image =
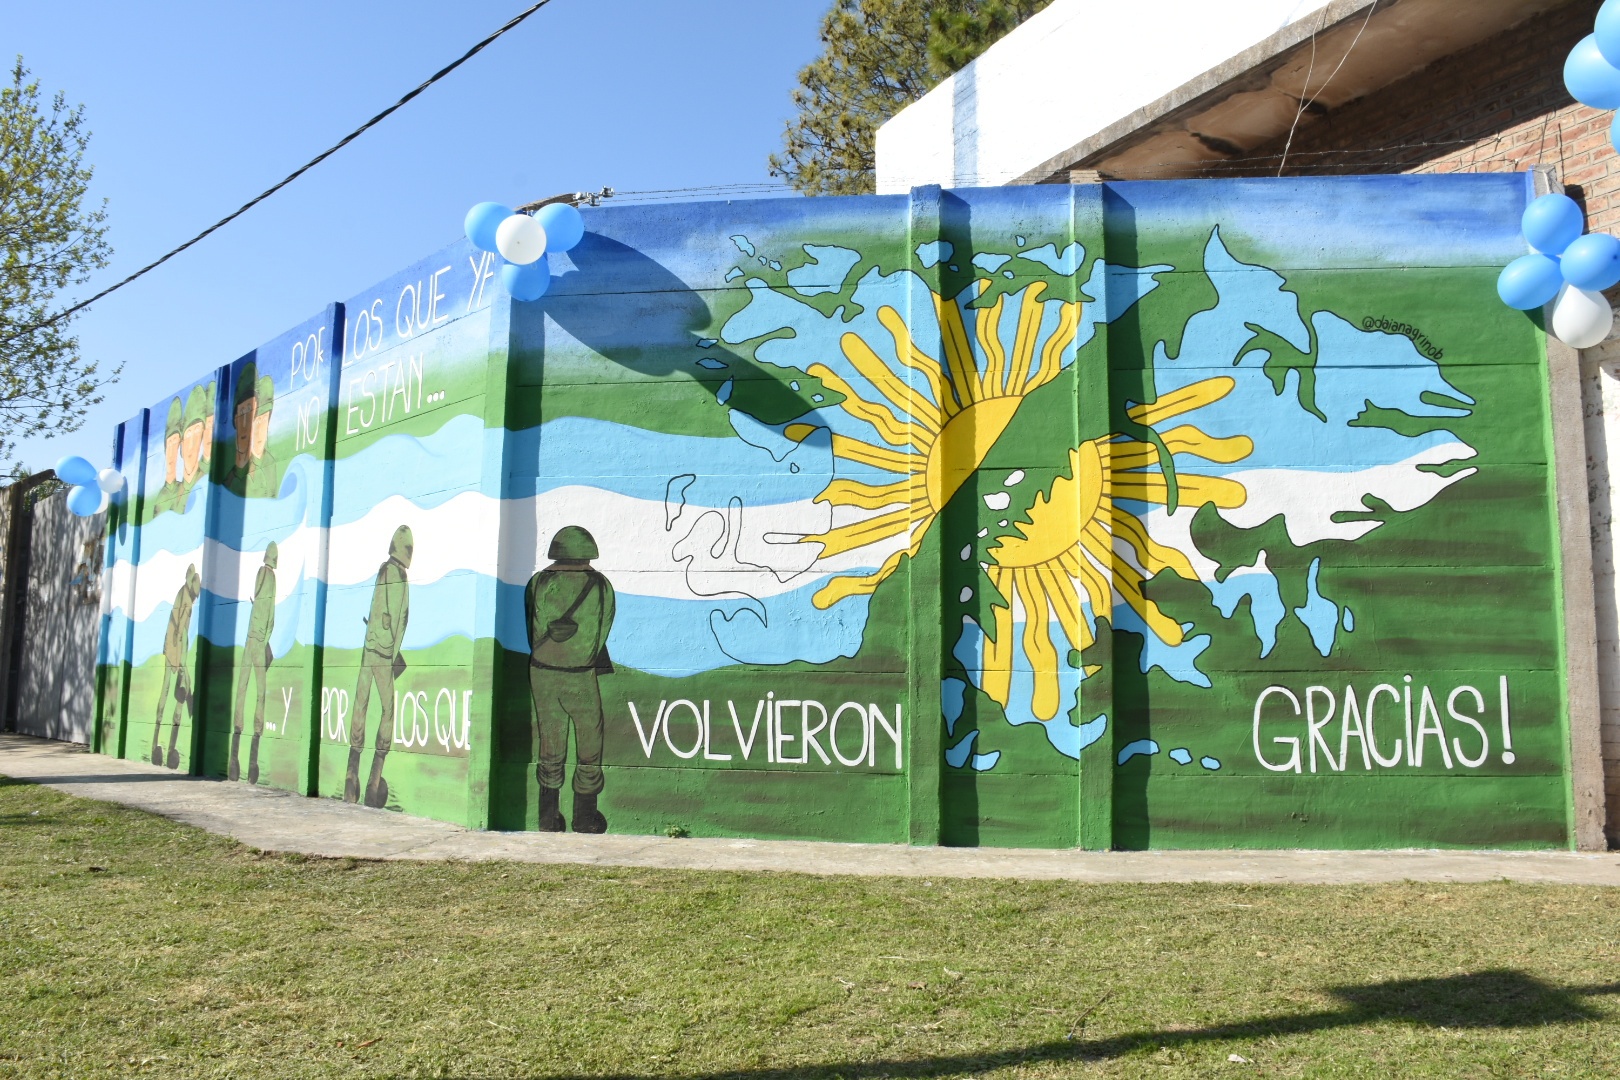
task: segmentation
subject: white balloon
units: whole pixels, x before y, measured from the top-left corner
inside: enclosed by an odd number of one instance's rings
[[[98,473],[97,484],[101,491],[109,495],[115,494],[122,489],[124,478],[118,470],[109,466]]]
[[[1554,336],[1571,348],[1584,349],[1593,347],[1604,341],[1612,330],[1615,316],[1612,307],[1601,293],[1579,289],[1565,285],[1554,302],[1551,327]]]
[[[110,493],[102,489],[100,496],[100,501],[96,512],[99,514],[106,511],[110,504]]]
[[[501,256],[515,265],[530,265],[546,253],[547,237],[543,226],[532,217],[522,214],[514,214],[501,222],[496,231],[496,247]]]

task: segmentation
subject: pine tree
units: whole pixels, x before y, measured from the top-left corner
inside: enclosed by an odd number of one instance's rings
[[[18,56],[10,86],[0,85],[0,458],[14,453],[17,439],[46,432],[63,433],[78,429],[88,408],[102,400],[97,391],[119,373],[98,377],[98,366],[81,358],[77,338],[68,332],[69,319],[52,319],[59,309],[55,298],[62,289],[85,282],[91,271],[104,267],[111,252],[105,240],[105,206],[87,205],[86,196],[93,170],[83,162],[89,139],[82,106],[69,109],[61,92],[45,107],[39,88]]]
[[[821,24],[822,55],[802,71],[792,97],[798,116],[786,126],[783,154],[770,156],[770,171],[804,194],[856,194],[874,191],[876,127],[973,59],[1019,23],[1047,5],[1051,0],[837,0]]]

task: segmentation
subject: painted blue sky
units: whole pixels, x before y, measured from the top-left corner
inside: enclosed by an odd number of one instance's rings
[[[457,238],[465,209],[484,198],[514,203],[563,191],[610,186],[626,191],[768,181],[764,159],[778,148],[796,72],[818,52],[816,29],[828,0],[556,0],[468,64],[276,197],[157,271],[96,305],[75,324],[87,355],[126,371],[79,432],[53,441],[29,440],[19,453],[36,470],[69,452],[107,460],[113,425],[209,368],[225,363]],[[354,0],[341,4],[294,0],[268,5],[222,5],[186,0],[139,6],[62,0],[51,4],[9,5],[0,26],[0,54],[22,55],[48,94],[60,89],[88,110],[96,196],[108,198],[114,261],[79,296],[114,281],[208,225],[319,152],[527,5],[526,0]]]

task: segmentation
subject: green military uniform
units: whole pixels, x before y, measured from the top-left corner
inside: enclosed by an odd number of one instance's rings
[[[263,453],[251,461],[245,492],[248,497],[275,498],[279,495],[279,478],[276,460],[270,451],[267,443]],[[257,416],[268,417],[272,409],[274,392],[272,379],[268,376],[261,376],[257,382]]]
[[[164,643],[165,671],[155,720],[151,756],[154,765],[165,765],[159,741],[165,708],[168,702],[171,684],[175,690],[171,732],[167,755],[167,768],[177,769],[179,765],[178,742],[182,705],[195,717],[191,680],[186,661],[190,625],[194,604],[200,593],[200,578],[194,564],[187,567],[185,580],[175,598],[168,623]]]
[[[239,744],[246,720],[245,707],[250,680],[256,677],[256,693],[247,782],[257,784],[259,746],[263,730],[268,668],[274,657],[268,640],[274,628],[278,547],[273,541],[267,545],[262,566],[256,577],[246,640],[240,655],[228,778],[235,781],[239,776]]]
[[[184,412],[184,425],[187,432],[194,426],[202,429],[205,424],[205,417],[210,397],[201,385],[193,388],[188,396]],[[207,481],[207,472],[201,465],[201,441],[199,441],[198,464],[194,473],[189,477],[181,477],[181,490],[175,510],[184,514],[191,493],[197,485]],[[184,467],[184,451],[182,451],[182,467]]]
[[[257,374],[255,361],[249,360],[243,364],[236,380],[233,403],[233,423],[237,423],[236,411],[245,402],[255,402]],[[221,482],[222,486],[239,497],[246,497],[246,487],[252,462],[250,450],[246,460],[239,465],[236,460],[235,446],[233,445],[230,465]],[[242,438],[239,423],[236,439]],[[253,415],[257,414],[256,401]],[[248,437],[251,441],[250,431]]]
[[[574,733],[576,761],[573,779],[575,831],[601,833],[607,826],[595,803],[604,783],[601,763],[605,728],[598,675],[612,670],[605,646],[615,615],[615,594],[609,582],[588,563],[600,554],[591,533],[577,526],[566,526],[554,536],[548,556],[555,561],[530,579],[525,592],[534,729],[539,746],[537,773],[541,792],[540,829],[560,832],[567,826],[558,807],[571,725]]]
[[[205,394],[204,430],[200,453],[199,475],[205,479],[209,477],[216,428],[215,423],[216,419],[217,379],[208,383]]]
[[[183,511],[185,489],[183,475],[177,468],[175,478],[167,479],[153,498],[151,516],[155,517],[166,510]],[[165,444],[169,438],[179,438],[183,436],[184,422],[184,410],[181,400],[177,395],[172,401],[168,413],[165,432]]]
[[[380,699],[381,715],[374,744],[374,757],[363,799],[367,806],[385,807],[389,790],[382,774],[387,753],[391,747],[394,723],[394,682],[405,666],[400,653],[409,617],[409,589],[407,572],[415,547],[410,527],[400,526],[391,540],[388,559],[382,564],[376,578],[354,700],[350,732],[350,748],[345,784],[345,801],[355,802],[360,800],[359,765],[365,741],[369,696],[374,687]]]

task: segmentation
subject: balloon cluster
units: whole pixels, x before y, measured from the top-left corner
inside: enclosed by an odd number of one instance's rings
[[[549,203],[532,215],[519,213],[499,203],[485,202],[474,206],[466,215],[464,225],[467,238],[479,249],[499,254],[507,263],[501,267],[500,278],[514,300],[531,301],[545,295],[550,283],[547,251],[567,252],[576,246],[584,235],[584,221],[578,210],[568,203]]]
[[[116,468],[109,467],[98,471],[93,464],[83,457],[72,455],[64,457],[57,462],[55,470],[58,479],[71,485],[67,498],[68,509],[77,516],[90,517],[106,509],[110,496],[122,490],[124,478]]]
[[[1522,216],[1523,233],[1535,253],[1515,259],[1502,272],[1497,283],[1500,298],[1511,307],[1525,311],[1553,303],[1550,331],[1565,344],[1578,349],[1593,347],[1606,339],[1613,327],[1614,311],[1601,292],[1620,283],[1620,239],[1602,234],[1585,234],[1585,217],[1579,205],[1563,194],[1548,194],[1534,200]],[[1606,0],[1596,17],[1595,32],[1580,41],[1567,58],[1563,72],[1566,88],[1577,101],[1595,109],[1620,110],[1620,0]],[[1611,126],[1611,140],[1620,149],[1620,120],[1618,116]]]
[[[1570,53],[1564,68],[1564,80],[1567,89],[1576,100],[1592,108],[1603,110],[1620,110],[1620,0],[1606,0],[1596,17],[1594,33],[1581,40]],[[1620,116],[1611,125],[1611,138],[1620,148]]]
[[[1535,199],[1524,212],[1522,226],[1525,237],[1536,253],[1519,257],[1505,267],[1498,279],[1498,296],[1511,308],[1527,310],[1553,303],[1552,334],[1572,348],[1585,349],[1604,341],[1612,328],[1615,314],[1601,291],[1620,283],[1620,240],[1604,234],[1583,234],[1586,220],[1578,204],[1563,194],[1548,194]]]

